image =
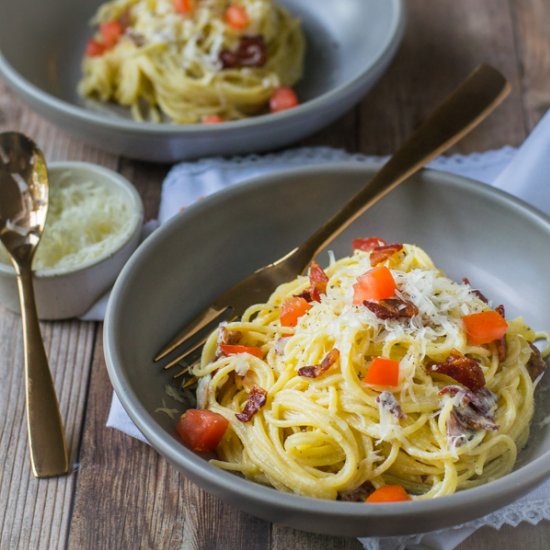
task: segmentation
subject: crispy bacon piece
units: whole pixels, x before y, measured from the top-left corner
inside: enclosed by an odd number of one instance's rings
[[[455,403],[448,420],[446,428],[448,439],[456,446],[460,446],[467,442],[477,431],[482,430],[496,431],[499,427],[494,421],[494,415],[496,407],[497,399],[496,395],[487,388],[483,388],[475,393],[458,386],[446,386],[440,390],[439,395],[450,395],[455,397]]]
[[[396,298],[389,298],[376,302],[364,300],[363,304],[381,320],[407,318],[411,318],[418,314],[418,308],[411,302]]]
[[[241,413],[236,413],[236,418],[242,422],[249,422],[261,407],[265,405],[267,397],[267,391],[257,385],[253,385],[249,394],[248,399]]]
[[[428,366],[428,372],[433,372],[447,375],[474,392],[478,391],[485,386],[485,380],[483,372],[478,362],[471,358],[465,356],[456,350],[452,350],[450,354],[443,363],[434,363]]]
[[[385,240],[381,238],[376,236],[365,238],[359,238],[353,239],[352,244],[352,250],[372,251],[374,248],[387,245],[388,244]]]
[[[219,59],[224,69],[229,68],[252,67],[263,67],[267,60],[267,49],[264,38],[260,35],[252,36],[241,36],[238,47],[234,50],[222,49],[219,55]]]
[[[536,380],[544,371],[546,367],[546,363],[542,356],[540,351],[533,343],[528,343],[532,351],[530,358],[527,364],[527,369],[532,380]]]
[[[399,403],[391,391],[383,391],[377,396],[376,401],[385,409],[392,414],[395,418],[400,419],[406,418],[406,416],[403,412]]]
[[[216,357],[220,357],[224,354],[221,348],[222,345],[233,345],[238,344],[242,336],[242,332],[227,329],[227,322],[223,322],[219,324],[218,330],[216,356]]]
[[[495,341],[495,344],[498,356],[499,362],[503,362],[506,358],[507,352],[507,348],[505,334],[501,338]],[[501,315],[504,320],[505,318],[505,310],[504,305],[501,304],[494,309]]]
[[[316,301],[321,302],[321,293],[325,295],[328,281],[328,277],[322,268],[314,260],[310,265],[309,271],[308,273],[311,286],[301,293],[294,296],[303,298],[308,302]]]
[[[403,244],[399,243],[395,243],[387,245],[378,246],[373,249],[370,256],[370,263],[372,267],[388,259],[396,253],[403,249]]]
[[[334,348],[325,356],[320,365],[309,366],[303,367],[298,370],[298,375],[311,378],[315,378],[319,376],[329,369],[339,359],[340,353],[338,349]]]
[[[350,491],[345,491],[338,494],[338,500],[342,501],[351,502],[364,502],[366,498],[374,492],[375,488],[371,482],[367,481],[355,489]]]
[[[479,289],[474,289],[473,287],[470,291],[470,293],[476,296],[482,301],[485,303],[489,304],[489,301]],[[462,280],[464,285],[465,284],[471,286],[471,284],[468,278],[464,277]]]
[[[321,293],[326,293],[327,285],[329,279],[324,271],[316,261],[312,261],[308,273],[311,287],[315,288]]]

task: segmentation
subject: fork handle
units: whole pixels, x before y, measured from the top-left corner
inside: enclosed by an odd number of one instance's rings
[[[488,65],[481,65],[450,95],[443,102],[407,140],[367,184],[340,210],[295,251],[303,262],[303,270],[315,255],[369,208],[432,159],[438,156],[453,145],[487,116],[510,92],[511,86],[497,70]]]
[[[60,413],[52,378],[49,368],[38,321],[30,266],[25,264],[16,266],[18,287],[20,300],[24,340],[25,379],[27,424],[32,471],[35,477],[41,478],[66,474],[69,468],[67,452]]]

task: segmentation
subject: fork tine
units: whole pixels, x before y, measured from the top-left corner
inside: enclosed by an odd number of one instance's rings
[[[185,389],[193,385],[198,381],[197,377],[193,377],[182,383],[182,389]]]
[[[154,357],[154,361],[156,362],[165,357],[177,348],[183,344],[209,325],[213,324],[224,316],[228,310],[232,309],[229,305],[219,310],[210,307],[190,323],[169,343]]]
[[[192,365],[188,365],[172,377],[175,379],[179,378],[187,374],[190,369]]]
[[[186,359],[203,346],[207,338],[201,339],[191,347],[187,349],[172,360],[163,367],[164,371],[165,370],[169,369],[182,361]]]

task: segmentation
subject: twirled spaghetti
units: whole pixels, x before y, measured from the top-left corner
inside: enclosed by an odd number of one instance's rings
[[[239,321],[221,326],[207,341],[200,364],[192,371],[199,379],[197,394],[198,406],[223,416],[229,425],[217,447],[216,465],[281,490],[324,499],[342,498],[372,483],[372,489],[394,484],[402,485],[413,498],[423,499],[441,496],[497,478],[512,470],[518,450],[526,443],[534,407],[534,387],[544,365],[534,340],[548,340],[547,333],[536,333],[519,318],[505,322],[503,308],[493,311],[480,292],[444,277],[424,251],[413,245],[382,245],[354,251],[354,255],[331,263],[325,273],[315,265],[316,272],[279,286],[266,304],[252,305]],[[475,331],[488,329],[465,322],[476,319],[497,316],[497,326],[504,326],[505,335],[481,345]],[[391,299],[370,299],[372,272],[389,273],[395,287]],[[391,382],[384,361],[398,366],[395,382]],[[307,302],[294,317],[287,304]],[[373,378],[376,360],[382,363],[382,378]]]
[[[302,74],[304,39],[299,21],[270,0],[113,0],[99,7],[93,23],[99,25],[98,34],[88,44],[83,64],[83,77],[78,88],[81,95],[108,101],[112,100],[130,108],[135,119],[158,121],[166,119],[179,123],[217,122],[237,119],[265,112],[270,99],[273,111],[293,106],[296,100],[290,87],[298,81]]]

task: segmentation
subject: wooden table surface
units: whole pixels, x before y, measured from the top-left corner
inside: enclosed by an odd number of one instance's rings
[[[362,547],[354,538],[335,538],[305,533],[269,523],[240,512],[190,483],[148,446],[105,426],[112,392],[105,367],[102,340],[102,323],[72,321],[40,323],[66,427],[73,468],[69,477],[38,481],[30,474],[24,413],[22,337],[19,317],[0,307],[0,458],[0,549],[133,549],[137,548],[232,549],[356,549]],[[336,123],[303,143],[323,144],[371,154],[390,154],[438,101],[480,62],[489,62],[501,70],[513,84],[513,93],[495,114],[459,144],[457,151],[466,153],[520,144],[550,105],[550,2],[546,0],[408,0],[408,24],[404,42],[388,72],[360,105]],[[145,203],[146,219],[156,218],[161,184],[169,166],[130,161],[87,146],[33,113],[0,80],[0,131],[20,130],[39,142],[49,160],[87,160],[115,169],[134,182]],[[464,550],[487,548],[513,549],[520,545],[535,550],[550,547],[550,521],[535,526],[523,524],[515,528],[481,529],[459,547]]]

